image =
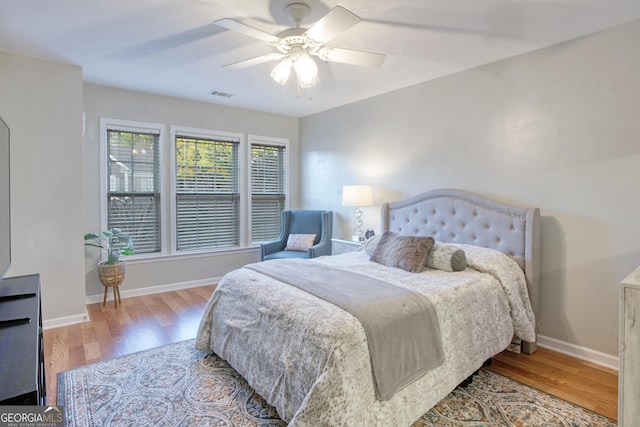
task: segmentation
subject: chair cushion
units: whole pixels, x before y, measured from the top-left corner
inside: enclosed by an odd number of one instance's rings
[[[293,251],[283,250],[285,251],[280,251],[265,255],[264,257],[264,261],[273,259],[296,258],[309,258],[309,252]]]

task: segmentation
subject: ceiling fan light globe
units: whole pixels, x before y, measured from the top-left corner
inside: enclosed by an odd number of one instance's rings
[[[300,88],[309,88],[315,86],[319,81],[319,79],[316,74],[312,79],[306,80],[298,79]]]
[[[298,57],[294,64],[294,68],[298,77],[301,87],[310,87],[314,85],[318,82],[318,76],[317,78],[318,69],[316,64],[314,60],[308,55],[305,54]]]
[[[291,71],[292,64],[290,60],[283,60],[273,69],[270,75],[273,80],[280,84],[284,85],[288,79]]]

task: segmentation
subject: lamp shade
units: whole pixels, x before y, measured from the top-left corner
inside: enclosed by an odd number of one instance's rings
[[[372,190],[371,186],[365,185],[349,185],[343,186],[342,197],[342,206],[372,206],[373,204]]]

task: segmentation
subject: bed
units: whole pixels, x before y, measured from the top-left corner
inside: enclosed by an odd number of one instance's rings
[[[381,398],[368,345],[367,333],[356,317],[332,303],[247,266],[229,273],[220,281],[206,307],[197,333],[196,347],[216,354],[227,361],[292,426],[321,425],[410,425],[483,365],[485,361],[508,347],[515,336],[521,336],[523,352],[532,353],[536,350],[535,319],[538,307],[539,244],[539,209],[513,206],[459,190],[444,189],[431,191],[408,199],[382,205],[381,229],[402,236],[431,236],[439,243],[465,251],[467,269],[453,272],[430,268],[414,273],[371,261],[370,251],[363,249],[351,253],[302,261],[321,269],[342,270],[378,281],[384,281],[420,294],[431,303],[437,316],[443,356],[442,361],[388,396]]]

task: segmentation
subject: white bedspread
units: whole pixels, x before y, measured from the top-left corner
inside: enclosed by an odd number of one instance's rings
[[[534,322],[522,270],[504,254],[494,250],[464,246],[470,268],[464,271],[452,273],[428,269],[421,273],[411,273],[370,262],[366,253],[356,252],[313,260],[375,277],[426,294],[436,308],[443,340],[445,363],[397,393],[388,401],[376,401],[365,334],[358,321],[342,309],[296,288],[248,269],[240,269],[227,274],[218,285],[205,310],[196,341],[197,348],[215,353],[230,363],[260,395],[276,408],[282,418],[297,426],[409,425],[445,396],[489,358],[508,347],[515,330],[523,340],[535,341]]]

